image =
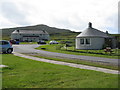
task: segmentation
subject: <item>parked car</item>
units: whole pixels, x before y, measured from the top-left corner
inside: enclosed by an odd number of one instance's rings
[[[50,41],[49,44],[58,44],[58,42],[56,41]]]
[[[17,40],[10,40],[10,43],[13,44],[19,44],[19,41]]]
[[[21,42],[17,41],[16,42],[15,44],[19,44]]]
[[[5,53],[10,53],[8,54],[12,53],[13,49],[13,48],[10,42],[6,40],[0,40],[0,52]]]
[[[36,43],[40,44],[46,44],[46,42],[42,40],[41,40]]]

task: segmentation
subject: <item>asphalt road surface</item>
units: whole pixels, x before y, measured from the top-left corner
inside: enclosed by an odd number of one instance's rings
[[[67,54],[59,53],[46,51],[33,49],[35,48],[40,46],[41,45],[34,44],[30,45],[26,44],[24,45],[13,45],[14,51],[15,52],[22,53],[31,54],[29,53],[35,54],[33,53],[37,54],[36,53],[50,56],[59,57],[67,58],[75,60],[74,59],[80,60],[84,60],[96,62],[104,63],[109,64],[118,65],[118,59],[113,59],[98,57],[89,56],[75,55]]]

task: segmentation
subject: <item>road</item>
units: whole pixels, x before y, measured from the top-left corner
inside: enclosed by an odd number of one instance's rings
[[[42,54],[50,56],[59,57],[72,59],[75,60],[73,59],[81,60],[85,60],[89,61],[98,62],[109,64],[118,65],[118,59],[113,59],[98,57],[89,56],[75,55],[67,54],[59,53],[46,51],[33,49],[35,48],[41,46],[36,44],[28,45],[30,44],[26,44],[24,45],[13,45],[14,51],[14,52],[23,53],[29,53],[27,54],[32,53],[32,54],[37,53]]]

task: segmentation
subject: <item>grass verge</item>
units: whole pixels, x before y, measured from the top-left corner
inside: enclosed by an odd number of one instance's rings
[[[39,50],[43,50],[42,48],[46,48],[44,50],[47,51],[55,52],[69,54],[78,55],[91,56],[99,57],[112,58],[118,59],[119,57],[117,56],[120,56],[119,54],[120,54],[119,51],[120,53],[120,50],[113,50],[113,53],[112,54],[106,53],[105,54],[104,50],[75,50],[74,47],[69,47],[68,46],[67,51],[64,47],[60,48],[62,46],[60,44],[56,45],[52,44],[54,45],[45,45],[35,48]]]
[[[20,44],[37,44],[37,42],[20,42]]]
[[[47,63],[36,61],[19,57],[10,54],[8,55],[4,54],[2,58],[3,58],[3,64],[9,66],[9,67],[5,68],[4,67],[2,72],[3,76],[3,84],[2,82],[3,88],[118,88],[118,75],[111,74],[100,72],[90,70],[86,70],[69,67],[68,66],[58,65]]]

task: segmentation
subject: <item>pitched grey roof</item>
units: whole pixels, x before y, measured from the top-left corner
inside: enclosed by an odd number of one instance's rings
[[[45,31],[41,30],[16,30],[11,33],[13,34],[18,34],[16,33],[25,34],[49,34]]]
[[[104,38],[111,37],[109,35],[101,31],[94,28],[92,28],[92,23],[89,23],[89,27],[77,36],[78,37],[106,37]]]

